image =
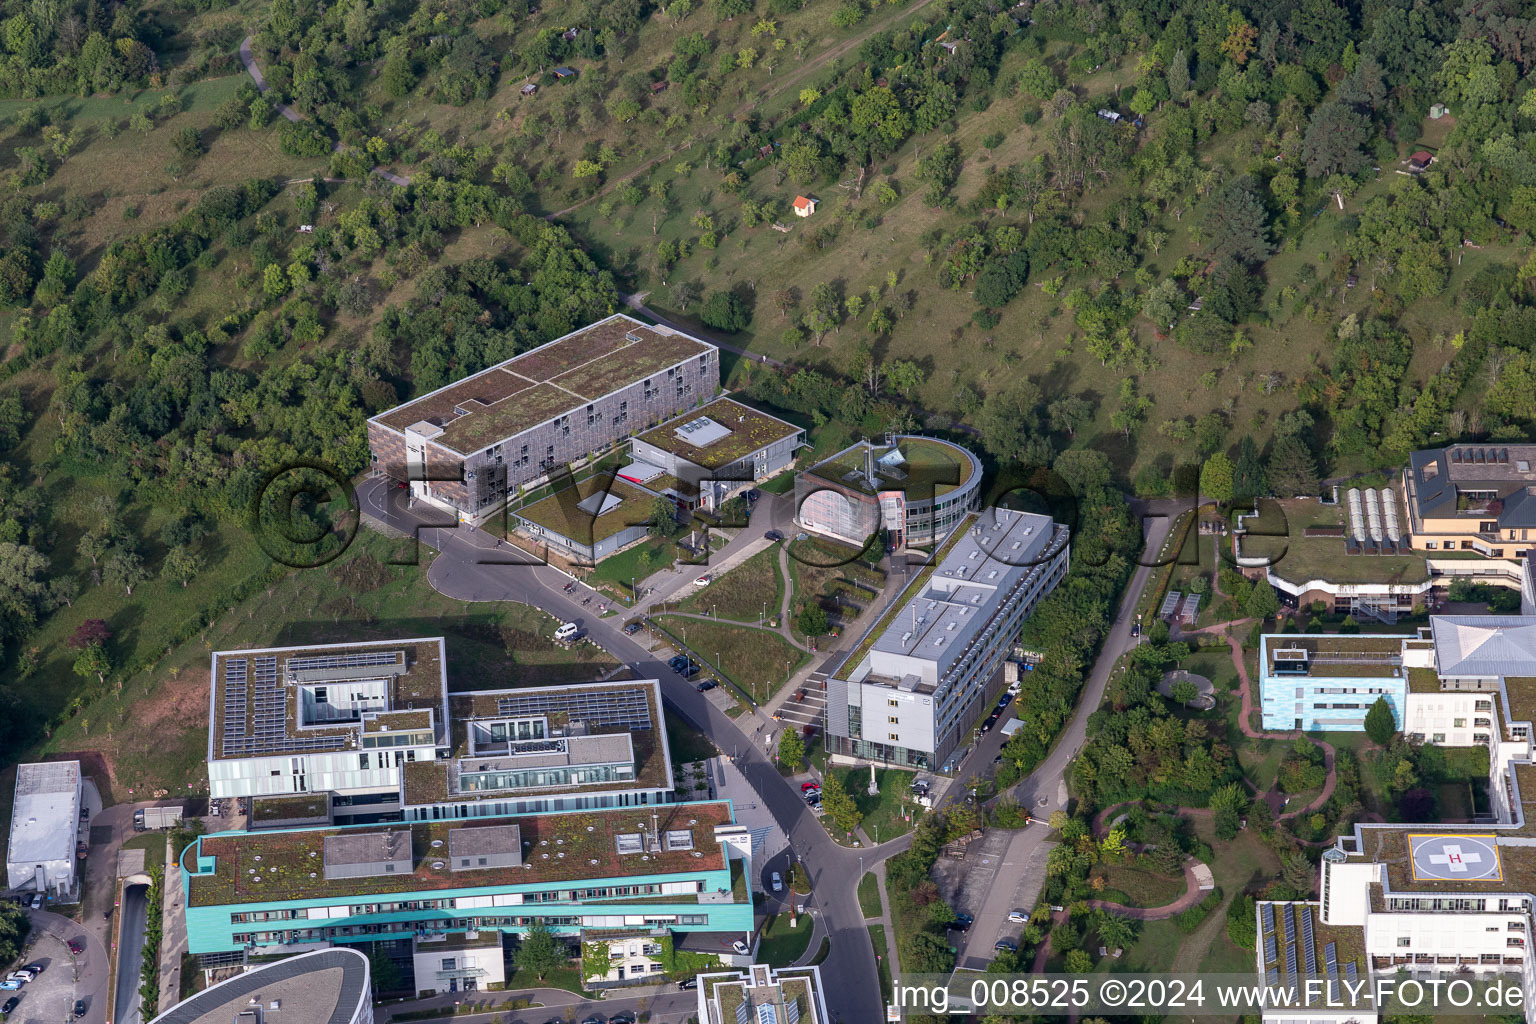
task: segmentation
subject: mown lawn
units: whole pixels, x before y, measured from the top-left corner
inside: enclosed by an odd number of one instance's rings
[[[756,623],[766,618],[776,618],[782,601],[784,583],[778,564],[780,549],[776,544],[753,556],[723,575],[713,577],[709,585],[698,589],[679,604],[679,610],[715,616],[721,619]]]
[[[765,702],[810,656],[793,647],[779,635],[771,631],[709,620],[664,615],[654,618],[655,623],[680,639],[704,661],[704,671],[714,671],[738,685],[758,703]]]
[[[882,908],[878,887],[878,879],[872,871],[862,875],[858,888],[858,897],[861,910],[866,918],[872,918],[881,916]]]
[[[908,814],[913,815],[922,811],[910,800],[910,784],[915,776],[914,772],[894,768],[876,769],[875,776],[879,791],[877,796],[869,796],[868,789],[870,774],[869,767],[855,767],[837,769],[841,781],[862,815],[861,827],[873,840],[877,835],[880,843],[910,831],[912,824],[903,818],[903,804]]]
[[[790,928],[790,914],[782,914],[768,916],[761,930],[758,962],[771,964],[780,967],[790,965],[804,955],[808,947],[813,928],[813,922],[809,916],[799,917],[796,927]]]

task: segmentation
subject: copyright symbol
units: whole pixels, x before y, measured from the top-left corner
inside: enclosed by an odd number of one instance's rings
[[[350,484],[334,467],[315,461],[297,461],[268,472],[260,482],[248,510],[248,525],[259,546],[276,562],[294,568],[314,568],[334,560],[345,551],[355,537],[358,526],[358,508]]]
[[[1107,1007],[1116,1007],[1123,1003],[1126,997],[1126,987],[1124,983],[1110,978],[1102,984],[1100,991],[1100,1002]]]

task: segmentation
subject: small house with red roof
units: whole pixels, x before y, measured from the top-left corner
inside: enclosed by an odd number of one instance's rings
[[[815,198],[801,195],[796,197],[793,202],[794,211],[796,216],[804,218],[812,216],[815,211],[819,201]]]

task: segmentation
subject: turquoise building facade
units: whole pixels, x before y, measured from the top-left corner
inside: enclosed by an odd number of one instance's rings
[[[664,811],[606,810],[496,819],[223,833],[199,837],[182,852],[181,865],[189,953],[200,955],[276,952],[275,947],[315,943],[366,943],[488,931],[522,933],[537,919],[556,933],[573,936],[627,928],[665,929],[671,932],[752,932],[750,839],[746,829],[734,823],[728,801],[666,805]]]

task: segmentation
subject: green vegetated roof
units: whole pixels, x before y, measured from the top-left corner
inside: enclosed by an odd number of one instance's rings
[[[1404,636],[1360,634],[1285,634],[1271,637],[1268,648],[1271,665],[1277,650],[1300,648],[1308,651],[1313,659],[1310,675],[1320,677],[1396,677],[1404,674],[1399,659],[1392,656],[1399,655]]]
[[[1344,526],[1344,512],[1339,505],[1326,505],[1314,499],[1262,500],[1259,517],[1244,519],[1247,532],[1239,537],[1238,551],[1241,556],[1274,559],[1270,569],[1279,578],[1297,584],[1319,579],[1338,584],[1418,584],[1428,579],[1428,568],[1424,554],[1393,555],[1347,554],[1345,537],[1306,537],[1307,526]]]
[[[1416,693],[1434,693],[1441,692],[1442,688],[1440,678],[1433,668],[1421,667],[1410,667],[1405,670],[1410,691]]]
[[[594,475],[550,496],[516,511],[515,516],[582,545],[591,545],[614,535],[629,527],[648,522],[651,503],[658,495],[609,473]],[[620,504],[597,516],[579,507],[582,501],[599,493],[607,493],[620,499]]]
[[[487,408],[453,419],[434,440],[462,454],[468,454],[526,430],[583,404],[584,399],[549,383],[539,383]]]
[[[899,478],[876,475],[882,479],[881,490],[905,490],[911,492],[911,501],[927,498],[926,490],[930,487],[935,498],[961,486],[969,480],[974,468],[971,454],[961,447],[935,438],[900,437],[896,446],[905,460],[905,465],[899,467],[906,476]],[[873,493],[862,478],[865,461],[865,442],[861,442],[808,469],[808,473],[830,483],[868,494]],[[893,450],[890,445],[873,445],[873,457],[876,462]],[[851,480],[846,478],[854,472],[862,475]]]
[[[728,802],[716,801],[573,813],[470,819],[448,822],[390,823],[374,827],[379,831],[409,830],[412,841],[412,873],[326,880],[324,876],[324,842],[327,835],[365,835],[370,827],[358,827],[223,834],[200,838],[198,855],[215,859],[214,871],[189,877],[188,906],[199,907],[307,900],[332,900],[403,893],[532,885],[578,880],[680,874],[723,869],[726,861],[712,829],[732,821]],[[449,835],[454,829],[516,824],[522,843],[522,865],[452,870],[446,865]],[[692,830],[693,849],[619,855],[615,835],[651,829],[652,814],[659,814],[660,830]]]
[[[1506,710],[1510,721],[1527,721],[1536,722],[1536,677],[1504,677],[1504,685],[1509,705]],[[1528,791],[1522,789],[1522,794],[1525,799],[1536,801],[1536,787]]]
[[[329,811],[329,800],[326,794],[298,794],[278,796],[260,796],[253,798],[251,816],[254,821],[280,821],[294,819],[315,819],[328,817]]]
[[[718,469],[754,453],[762,448],[800,432],[800,428],[729,398],[721,398],[699,409],[685,413],[635,438],[659,449],[676,455],[695,465],[708,469]],[[679,427],[705,416],[729,430],[729,434],[714,443],[701,446],[693,444],[677,432]]]
[[[713,346],[682,334],[666,333],[619,314],[589,326],[374,417],[378,424],[398,432],[423,420],[443,429],[434,442],[460,454],[469,454],[563,414],[574,411],[613,392],[693,357],[713,350]],[[707,377],[711,393],[717,381]]]

